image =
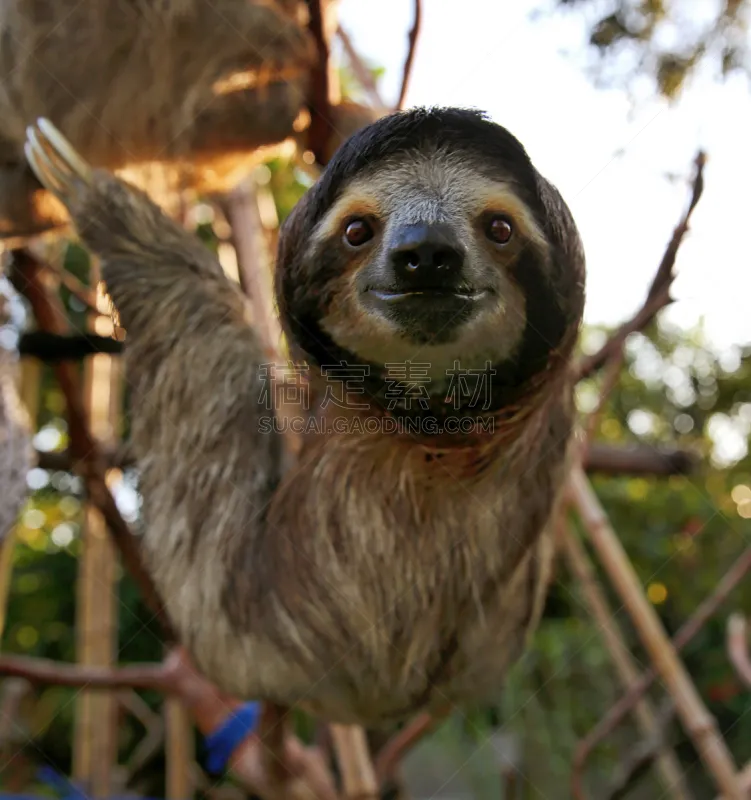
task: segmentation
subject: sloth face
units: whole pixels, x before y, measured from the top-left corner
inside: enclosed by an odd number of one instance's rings
[[[340,265],[331,287],[331,300],[319,325],[338,346],[369,362],[382,363],[419,358],[441,372],[458,359],[464,365],[509,359],[519,347],[526,325],[526,297],[513,275],[523,255],[544,258],[545,240],[530,210],[514,189],[513,180],[488,175],[469,158],[438,151],[405,153],[357,176],[321,221],[314,234],[320,260]]]
[[[474,370],[492,364],[500,403],[510,402],[531,379],[569,356],[584,307],[584,256],[575,223],[557,190],[537,172],[518,139],[476,111],[457,109],[417,109],[388,116],[359,131],[339,149],[322,175],[285,221],[280,237],[276,282],[279,312],[294,354],[312,364],[365,362],[378,380],[389,363],[418,362],[430,365],[431,385],[441,392],[441,379],[454,364]]]

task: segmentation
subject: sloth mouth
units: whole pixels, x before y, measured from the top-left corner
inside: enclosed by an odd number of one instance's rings
[[[394,288],[384,289],[372,287],[365,291],[379,300],[390,303],[397,303],[401,301],[420,298],[431,299],[440,299],[471,301],[480,300],[489,294],[492,290],[486,289],[436,287],[423,287],[411,289],[400,289]]]

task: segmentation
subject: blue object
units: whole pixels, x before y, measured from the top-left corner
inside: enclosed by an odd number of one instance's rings
[[[250,702],[241,706],[231,713],[217,729],[205,738],[208,753],[206,766],[209,771],[215,774],[223,772],[233,752],[256,728],[260,719],[261,702]],[[88,796],[81,788],[50,766],[42,766],[37,773],[38,780],[53,789],[64,800],[89,800]],[[0,792],[0,800],[40,800],[40,798],[26,795],[17,795]],[[139,800],[149,800],[147,797]]]
[[[52,767],[46,765],[39,768],[37,772],[37,779],[56,791],[59,795],[66,800],[87,800],[87,795],[77,785],[72,782],[64,775],[60,773]]]
[[[237,746],[250,734],[256,729],[260,718],[261,706],[260,702],[250,702],[243,705],[230,714],[217,729],[204,739],[209,753],[205,765],[211,773],[221,773],[226,769],[226,765]]]

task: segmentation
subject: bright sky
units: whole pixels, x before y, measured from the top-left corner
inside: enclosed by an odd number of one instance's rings
[[[674,305],[665,315],[679,325],[694,325],[703,315],[709,339],[720,349],[751,341],[751,257],[748,240],[751,229],[751,88],[741,75],[722,85],[698,75],[683,98],[673,107],[653,99],[634,109],[623,90],[597,90],[583,71],[586,29],[581,18],[531,23],[527,14],[536,3],[486,0],[424,0],[423,24],[406,105],[455,105],[482,108],[523,142],[538,169],[558,187],[571,208],[582,235],[588,259],[587,322],[615,324],[637,309],[689,196],[685,180],[668,181],[667,174],[690,178],[696,150],[704,147],[710,159],[705,170],[705,191],[679,255]],[[384,100],[393,102],[398,92],[413,6],[408,0],[341,0],[340,21],[360,54],[387,69],[381,85]]]

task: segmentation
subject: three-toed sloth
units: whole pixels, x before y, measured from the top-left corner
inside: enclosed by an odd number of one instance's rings
[[[145,519],[144,554],[170,616],[200,669],[229,694],[304,708],[329,719],[372,726],[401,719],[418,710],[494,700],[541,614],[551,562],[551,519],[561,490],[573,425],[572,351],[584,309],[584,254],[573,218],[557,190],[536,171],[519,140],[478,112],[451,108],[413,110],[390,115],[359,131],[343,145],[282,227],[276,272],[278,309],[294,363],[304,377],[307,429],[294,469],[282,472],[282,426],[270,423],[268,367],[243,297],[207,249],[157,209],[144,194],[84,163],[48,122],[30,130],[27,155],[38,177],[67,204],[84,243],[102,259],[103,278],[128,334],[125,355],[132,400],[132,446],[139,462]]]

